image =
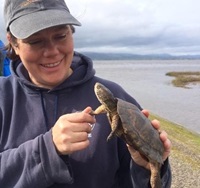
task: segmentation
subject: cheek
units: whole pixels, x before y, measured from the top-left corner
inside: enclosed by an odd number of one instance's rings
[[[20,55],[21,61],[25,64],[32,64],[36,62],[38,62],[39,56],[38,58],[38,53],[32,53],[28,52],[26,53],[26,52]]]
[[[63,46],[63,50],[67,53],[72,53],[74,49],[74,44],[72,39],[69,43],[69,41],[64,45]]]
[[[33,53],[32,51],[30,52],[29,50],[25,50],[22,52],[21,50],[21,53],[19,53],[20,58],[23,64],[27,70],[31,72],[31,71],[36,69],[36,67],[37,63],[35,62],[39,62],[40,58],[41,60],[39,53]]]
[[[19,40],[18,40],[16,45],[13,46],[13,48],[16,54],[17,55],[19,56],[21,60],[27,60],[25,59],[29,60],[27,59],[32,58],[35,56],[31,55],[35,53],[33,52],[32,48],[31,50],[29,46],[24,44]],[[36,52],[35,59],[37,55],[37,54]]]

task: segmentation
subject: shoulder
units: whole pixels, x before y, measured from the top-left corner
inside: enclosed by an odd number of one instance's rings
[[[17,81],[12,77],[14,76],[6,76],[8,77],[1,76],[0,79],[0,90],[1,96],[7,95],[12,93],[14,89],[18,85]]]

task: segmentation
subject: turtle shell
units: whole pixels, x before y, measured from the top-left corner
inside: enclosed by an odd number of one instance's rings
[[[150,160],[152,160],[158,162],[162,164],[163,162],[162,157],[164,150],[163,144],[161,140],[160,139],[159,132],[151,125],[151,121],[139,110],[139,108],[131,103],[125,101],[120,99],[118,99],[117,105],[117,109],[121,122],[123,133],[121,137],[126,143],[133,147]]]

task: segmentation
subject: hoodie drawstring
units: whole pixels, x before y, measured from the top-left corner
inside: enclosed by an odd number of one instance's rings
[[[45,119],[45,125],[47,130],[51,129],[49,127],[48,117],[47,114],[47,110],[45,106],[45,102],[43,93],[41,90],[40,95],[41,101],[43,114]],[[54,104],[55,105],[54,108],[54,124],[57,120],[58,112],[58,95],[55,95]]]
[[[54,104],[55,104],[54,113],[54,124],[56,122],[58,117],[57,118],[58,114],[58,95],[55,95],[55,99]]]

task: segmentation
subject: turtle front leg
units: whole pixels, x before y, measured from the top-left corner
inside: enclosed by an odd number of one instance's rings
[[[105,109],[104,105],[100,105],[95,111],[90,112],[91,115],[97,115],[103,113],[107,113],[106,109]]]
[[[114,136],[112,135],[117,135],[117,132],[119,124],[119,115],[117,114],[113,115],[112,117],[108,117],[110,125],[112,130],[108,137],[107,136],[107,141],[108,141]]]

